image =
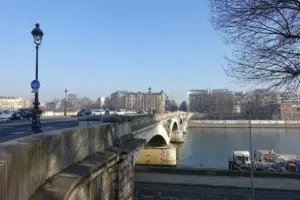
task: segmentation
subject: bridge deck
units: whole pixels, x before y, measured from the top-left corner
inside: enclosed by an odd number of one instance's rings
[[[205,175],[197,175],[175,174],[171,174],[151,172],[135,172],[135,182],[155,183],[178,184],[199,185],[203,185],[217,187],[229,187],[250,188],[250,177],[222,177]],[[276,178],[262,178],[254,177],[254,187],[261,189],[267,189],[290,190],[295,190],[300,191],[300,180],[296,179]]]

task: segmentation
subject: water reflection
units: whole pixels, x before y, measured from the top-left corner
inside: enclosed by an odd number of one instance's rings
[[[249,128],[190,128],[187,133],[183,144],[178,144],[177,147],[178,166],[181,167],[208,168],[228,169],[228,160],[234,150],[249,150]],[[300,154],[300,149],[299,145],[300,139],[299,129],[293,128],[288,129],[282,128],[252,128],[252,141],[253,149],[274,149],[275,152],[282,153]]]

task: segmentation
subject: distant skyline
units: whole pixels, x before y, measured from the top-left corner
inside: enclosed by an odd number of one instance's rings
[[[101,1],[62,1],[54,0],[50,3],[34,0],[28,1],[4,1],[0,3],[0,20],[2,27],[0,34],[0,68],[2,73],[0,91],[0,96],[20,96],[27,99],[31,97],[30,83],[34,77],[35,49],[30,32],[34,27],[34,23],[40,23],[45,35],[40,51],[40,80],[41,84],[40,97],[41,101],[48,101],[57,97],[62,98],[66,87],[69,92],[95,99],[101,96],[107,96],[117,90],[146,91],[150,85],[153,91],[164,90],[170,97],[174,92],[174,98],[179,101],[186,100],[186,94],[190,89],[215,88],[223,88],[235,91],[245,90],[236,85],[232,84],[225,74],[222,68],[225,63],[223,57],[231,53],[228,47],[224,45],[220,36],[212,27],[210,21],[209,0],[191,0],[187,1],[175,0],[154,0],[150,1],[132,0],[123,1],[119,0]]]

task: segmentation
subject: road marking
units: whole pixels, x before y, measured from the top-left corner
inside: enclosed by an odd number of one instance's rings
[[[20,132],[13,132],[9,134],[14,135],[19,135],[27,133],[27,131],[25,132],[26,131],[22,131]]]

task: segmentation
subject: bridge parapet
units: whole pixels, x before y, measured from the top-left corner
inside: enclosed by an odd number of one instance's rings
[[[76,163],[80,162],[84,163],[89,157],[98,153],[106,151],[111,151],[111,149],[116,149],[119,151],[114,153],[117,163],[127,162],[131,159],[134,165],[138,151],[143,148],[145,142],[144,138],[138,139],[134,139],[132,135],[132,130],[137,130],[143,126],[148,126],[170,118],[178,116],[179,113],[172,113],[168,114],[149,115],[133,116],[125,116],[114,120],[109,120],[111,123],[99,125],[93,125],[89,127],[73,128],[48,132],[16,139],[0,144],[0,200],[27,200],[36,196],[41,188],[45,189],[50,179],[53,180],[61,173]],[[104,171],[108,173],[111,167],[108,164]],[[125,195],[123,189],[119,188],[120,190],[118,195]],[[132,145],[126,146],[136,140],[136,146]],[[119,138],[127,138],[123,140]]]
[[[115,129],[113,125],[103,126],[88,128],[67,129],[58,131],[47,132],[18,139],[0,144],[0,161],[6,165],[4,172],[0,174],[0,191],[6,190],[6,193],[0,193],[0,200],[28,200],[33,193],[49,178],[60,172],[60,171],[77,162],[82,160],[86,157],[102,151],[112,146],[115,136]]]

